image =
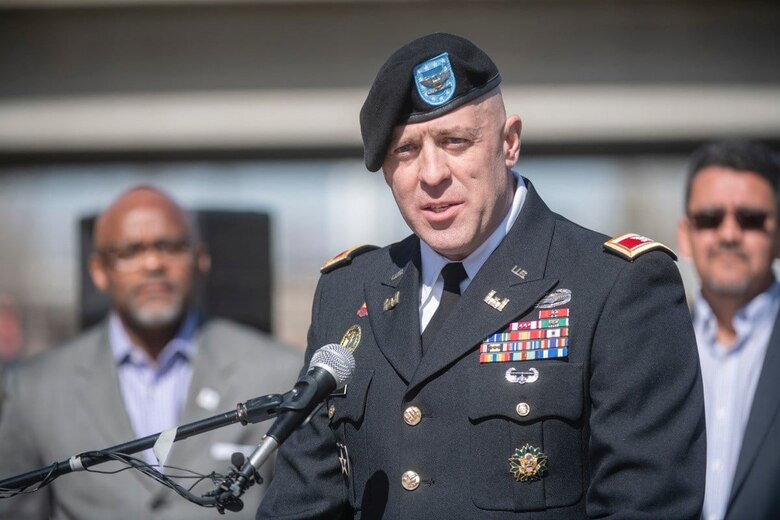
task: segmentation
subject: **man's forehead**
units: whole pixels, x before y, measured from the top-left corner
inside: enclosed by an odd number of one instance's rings
[[[735,170],[727,167],[711,166],[698,171],[692,181],[692,195],[710,196],[717,193],[730,194],[744,193],[753,194],[773,194],[774,190],[770,182],[758,173],[750,171]]]
[[[427,132],[434,134],[444,134],[460,132],[477,133],[486,123],[485,118],[480,116],[486,112],[477,104],[468,104],[453,111],[434,119],[422,122],[401,124],[393,128],[392,140],[397,140],[401,138],[405,135]]]
[[[101,242],[129,242],[151,240],[166,237],[179,237],[189,235],[189,226],[182,214],[169,208],[158,206],[147,206],[128,209],[119,213],[106,220],[98,238]]]
[[[775,192],[769,182],[759,175],[751,172],[737,172],[728,169],[716,168],[702,170],[693,180],[687,207],[688,212],[701,211],[711,209],[722,209],[731,210],[737,208],[749,208],[765,211],[777,211],[779,207]]]

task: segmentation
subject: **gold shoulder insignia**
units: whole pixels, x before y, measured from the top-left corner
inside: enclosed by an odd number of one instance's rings
[[[604,249],[625,259],[631,261],[645,253],[654,250],[660,250],[665,252],[671,256],[676,261],[677,257],[673,250],[661,243],[653,240],[644,236],[633,233],[628,233],[612,238],[604,243]]]
[[[378,246],[363,244],[344,251],[340,253],[328,261],[319,269],[322,274],[328,273],[340,267],[350,264],[354,258],[364,253],[378,248]]]

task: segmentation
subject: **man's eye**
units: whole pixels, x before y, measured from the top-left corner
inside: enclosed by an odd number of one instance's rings
[[[116,257],[120,259],[127,259],[132,258],[140,254],[144,249],[143,245],[139,244],[135,244],[115,249],[115,253]]]
[[[468,141],[466,138],[456,137],[449,137],[444,141],[449,145],[456,146],[460,146],[464,145],[468,143]]]
[[[396,155],[400,154],[404,154],[411,153],[414,149],[413,145],[409,144],[405,144],[397,147],[393,150]]]
[[[154,244],[154,248],[161,253],[176,254],[182,253],[189,250],[190,246],[189,242],[185,240],[180,240],[178,241],[159,241]]]

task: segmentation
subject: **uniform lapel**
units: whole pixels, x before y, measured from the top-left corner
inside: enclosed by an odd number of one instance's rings
[[[419,286],[420,282],[419,259],[419,240],[412,235],[390,251],[392,261],[385,267],[379,282],[368,282],[365,288],[365,292],[368,314],[377,346],[402,379],[406,382],[410,380],[420,360],[421,350],[419,315]]]
[[[756,389],[750,414],[746,428],[732,486],[729,502],[729,508],[734,501],[768,435],[770,427],[780,411],[780,384],[776,376],[780,371],[780,319],[776,319],[774,328],[770,338],[761,373]],[[775,438],[770,440],[775,443]]]
[[[526,181],[529,190],[521,213],[507,236],[482,267],[444,323],[435,341],[422,359],[409,384],[409,391],[470,351],[487,336],[503,328],[511,321],[528,312],[534,304],[555,286],[558,280],[544,278],[547,257],[555,223],[553,214],[539,198],[530,182]],[[510,300],[503,309],[499,310],[484,301],[493,290],[495,298]]]
[[[93,350],[93,355],[85,356],[79,368],[76,372],[78,397],[79,401],[84,403],[84,408],[95,411],[96,419],[91,424],[105,443],[105,445],[92,447],[97,450],[132,441],[135,437],[124,403],[119,384],[116,362],[113,358],[109,342],[107,320],[105,325],[101,330]],[[138,471],[130,471],[148,490],[152,490],[159,485]],[[132,455],[138,457],[140,453]]]

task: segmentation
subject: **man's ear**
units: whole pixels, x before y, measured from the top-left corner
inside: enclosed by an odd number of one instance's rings
[[[90,256],[88,266],[90,275],[93,282],[99,291],[105,293],[108,289],[108,276],[106,271],[106,267],[102,259],[98,253],[92,253]]]
[[[517,162],[519,158],[520,147],[521,139],[520,139],[522,124],[520,117],[516,115],[512,115],[506,119],[504,130],[504,155],[506,167],[511,169]]]
[[[678,222],[677,229],[677,246],[678,252],[681,256],[689,259],[692,258],[691,236],[690,223],[687,217],[681,217]]]
[[[204,277],[208,275],[210,271],[211,267],[211,258],[207,248],[202,244],[198,246],[196,254],[196,263],[198,275]]]

